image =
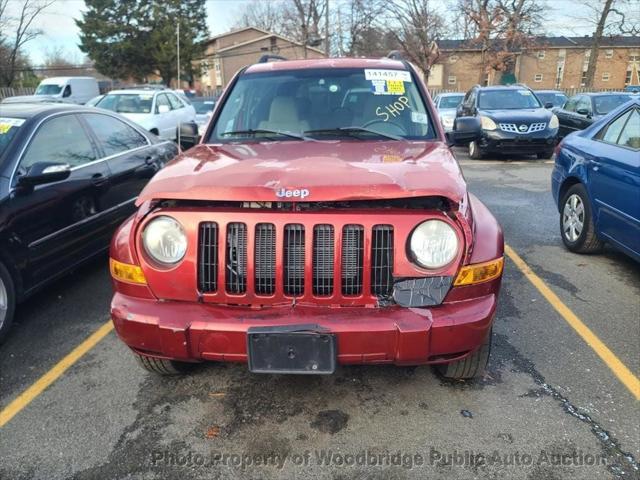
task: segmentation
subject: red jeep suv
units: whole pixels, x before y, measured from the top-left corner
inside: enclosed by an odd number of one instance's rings
[[[445,377],[468,378],[482,374],[487,361],[503,266],[503,236],[497,221],[478,199],[471,194],[448,144],[480,133],[472,118],[457,119],[458,126],[447,141],[424,84],[410,64],[392,59],[326,59],[259,63],[240,70],[221,97],[201,141],[195,137],[195,126],[182,126],[183,142],[196,145],[173,160],[152,179],[137,199],[138,211],[116,232],[109,254],[115,293],[110,311],[117,332],[146,369],[163,374],[180,373],[188,363],[206,361],[245,362],[253,373],[331,374],[338,364],[436,364]]]

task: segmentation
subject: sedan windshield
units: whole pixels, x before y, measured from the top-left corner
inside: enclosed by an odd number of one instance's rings
[[[463,99],[465,95],[461,94],[462,95],[450,96],[444,96],[440,99],[438,107],[440,109],[456,109]]]
[[[62,90],[62,86],[53,84],[40,84],[37,88],[34,95],[55,95],[59,94]]]
[[[153,94],[108,94],[97,103],[96,106],[119,113],[143,113],[147,114],[151,112],[153,98]]]
[[[249,139],[256,141],[283,141],[344,138],[356,141],[372,139],[415,139],[436,138],[433,123],[410,71],[355,68],[335,68],[331,69],[310,69],[246,74],[240,77],[225,102],[209,141],[214,143],[243,141]]]
[[[594,104],[595,112],[599,115],[604,115],[608,113],[624,103],[625,103],[631,99],[631,95],[618,94],[612,95],[594,96]]]
[[[24,122],[24,120],[16,118],[0,117],[0,157],[8,147],[10,143],[17,133],[20,127]]]
[[[495,90],[481,91],[479,97],[478,108],[484,110],[513,109],[520,109],[541,108],[542,106],[536,97],[531,91],[524,89],[506,89],[504,90]]]

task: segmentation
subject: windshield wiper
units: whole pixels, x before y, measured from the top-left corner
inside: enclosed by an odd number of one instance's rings
[[[274,134],[287,137],[294,138],[302,140],[314,140],[310,138],[303,135],[295,134],[294,133],[276,130],[262,129],[249,129],[245,130],[230,131],[221,133],[221,136],[240,135],[245,135],[268,134]]]
[[[363,127],[357,126],[350,126],[346,127],[339,127],[327,129],[310,130],[302,132],[305,134],[321,134],[325,133],[329,134],[333,133],[336,134],[345,133],[347,134],[368,133],[398,141],[402,141],[406,140],[405,138],[395,135],[381,132]],[[361,138],[363,137],[357,136],[354,138]]]

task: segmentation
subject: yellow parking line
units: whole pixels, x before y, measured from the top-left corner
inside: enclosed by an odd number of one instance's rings
[[[10,403],[0,412],[0,427],[2,427],[12,419],[17,414],[27,406],[67,370],[104,338],[107,334],[113,330],[113,325],[110,319],[74,349]]]
[[[576,332],[595,352],[612,371],[631,393],[635,396],[636,400],[640,400],[640,381],[622,362],[561,300],[544,282],[541,278],[537,276],[518,254],[509,246],[505,244],[505,252],[511,260],[554,308]]]

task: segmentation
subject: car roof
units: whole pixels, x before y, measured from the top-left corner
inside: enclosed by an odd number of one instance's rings
[[[260,63],[249,66],[244,73],[260,73],[272,71],[281,71],[311,69],[353,68],[386,69],[407,70],[406,64],[401,61],[387,58],[376,59],[358,58],[324,58],[320,59],[314,59],[283,61]]]
[[[172,91],[168,89],[163,89],[141,88],[130,88],[128,89],[113,90],[106,93],[107,94],[146,94],[153,95],[157,93],[164,93]]]
[[[26,103],[16,103],[2,104],[2,112],[1,116],[13,118],[20,118],[27,119],[46,113],[55,113],[73,110],[81,110],[94,111],[93,107],[85,107],[81,105],[61,103]]]
[[[480,90],[486,91],[495,90],[514,90],[529,89],[527,86],[516,84],[512,85],[498,85],[482,86],[478,86]]]
[[[578,93],[575,95],[584,95],[592,97],[602,96],[615,95],[620,95],[629,96],[633,93],[632,92],[618,91],[609,91],[605,92],[590,92]]]
[[[436,96],[442,97],[453,96],[465,96],[465,93],[463,92],[442,92],[444,93],[440,93]]]
[[[541,90],[534,90],[535,93],[552,93],[566,95],[565,93],[559,90],[543,89],[539,89]]]

